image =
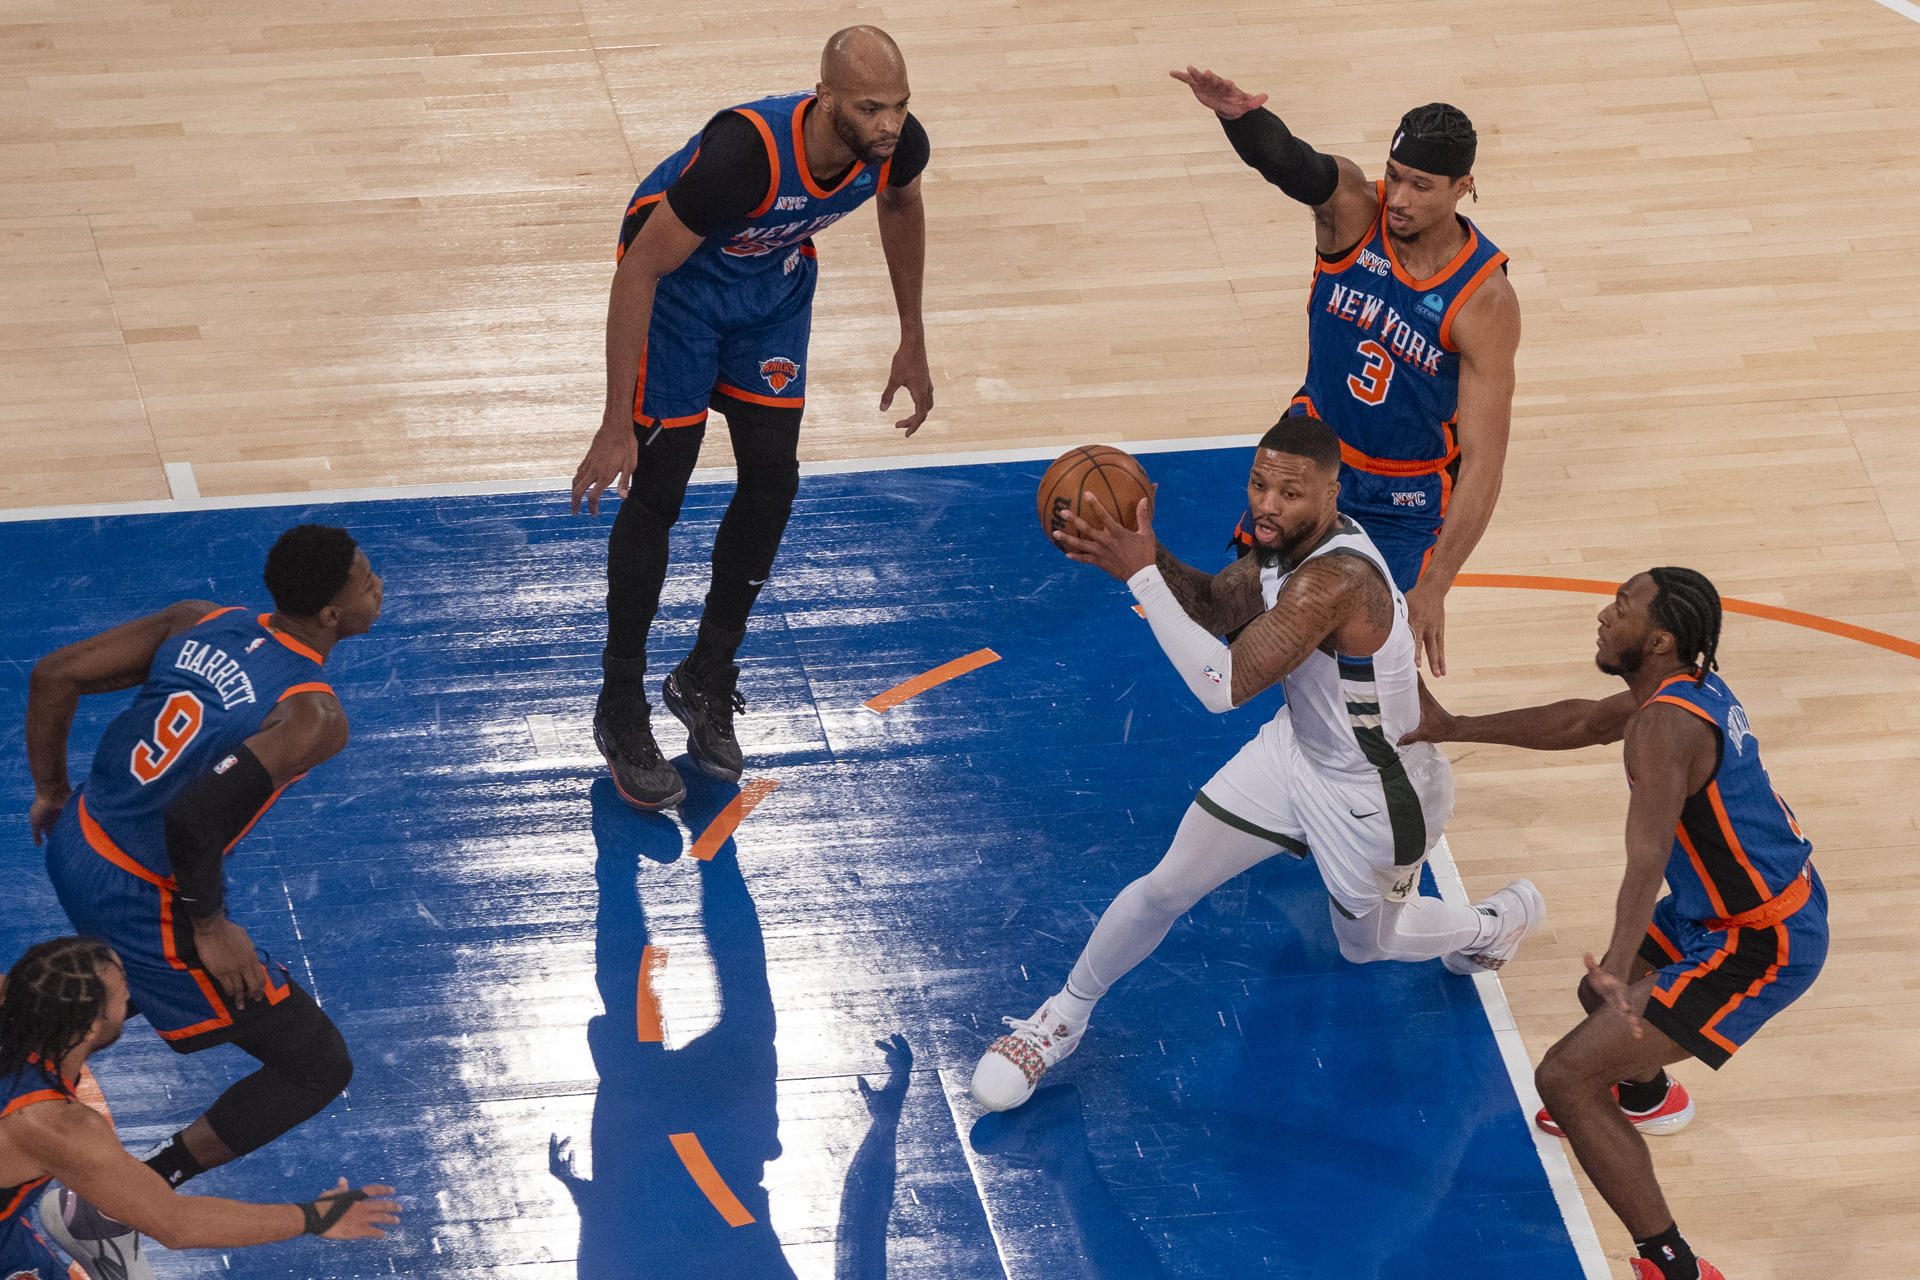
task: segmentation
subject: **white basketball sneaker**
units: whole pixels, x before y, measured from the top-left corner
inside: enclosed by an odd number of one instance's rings
[[[1001,1020],[1011,1030],[993,1041],[976,1066],[971,1085],[975,1100],[987,1110],[999,1112],[1016,1107],[1030,1099],[1044,1073],[1078,1048],[1086,1024],[1076,1027],[1053,1015],[1046,1003],[1029,1019],[1005,1017]]]
[[[1450,972],[1463,975],[1499,969],[1516,954],[1521,942],[1544,922],[1546,911],[1543,897],[1530,881],[1524,878],[1516,880],[1474,906],[1476,912],[1497,918],[1498,926],[1490,942],[1443,956],[1443,963]]]
[[[103,1216],[58,1183],[49,1186],[39,1201],[42,1230],[93,1280],[154,1280],[155,1272],[143,1246],[143,1238],[133,1229]]]

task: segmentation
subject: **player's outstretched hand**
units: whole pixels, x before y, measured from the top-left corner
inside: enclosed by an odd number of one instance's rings
[[[1234,82],[1212,72],[1189,65],[1184,72],[1177,70],[1169,71],[1171,77],[1187,85],[1201,104],[1225,119],[1236,119],[1263,106],[1270,96],[1264,93],[1252,94],[1239,88]]]
[[[888,381],[880,401],[880,409],[884,412],[890,408],[895,392],[903,388],[909,392],[916,412],[896,422],[895,426],[909,438],[917,431],[933,408],[934,396],[929,364],[923,342],[904,340],[893,357]]]
[[[1422,678],[1416,676],[1421,716],[1419,724],[1399,740],[1399,745],[1409,745],[1420,742],[1444,742],[1453,740],[1455,718],[1434,697]]]
[[[360,1188],[359,1193],[363,1198],[350,1205],[338,1221],[320,1233],[324,1238],[336,1240],[385,1238],[384,1228],[398,1223],[399,1205],[390,1198],[395,1188],[385,1185],[373,1184]],[[323,1215],[337,1205],[337,1197],[353,1195],[345,1176],[341,1177],[334,1188],[316,1199],[313,1204]]]
[[[611,486],[622,499],[627,495],[630,479],[637,465],[638,447],[632,422],[603,422],[573,478],[571,512],[577,514],[585,495],[590,514],[597,516],[600,497]]]
[[[36,792],[29,814],[30,829],[36,846],[40,845],[45,837],[50,833],[65,805],[70,793],[70,788],[61,792]]]
[[[1604,1003],[1624,1020],[1632,1037],[1637,1039],[1643,1036],[1642,1021],[1633,1007],[1629,986],[1604,969],[1590,952],[1584,955],[1590,988]]]
[[[266,974],[247,932],[222,914],[212,919],[193,923],[194,945],[202,967],[212,976],[236,1008],[244,1008],[250,1002],[264,998]]]
[[[1446,672],[1444,653],[1445,600],[1446,588],[1434,580],[1424,578],[1405,593],[1408,611],[1408,622],[1416,640],[1416,660],[1423,655],[1426,668],[1437,676],[1444,676]]]
[[[1151,526],[1152,492],[1158,488],[1154,485],[1149,497],[1141,499],[1136,510],[1136,529],[1129,530],[1090,490],[1083,495],[1081,509],[1097,513],[1098,524],[1089,522],[1070,509],[1059,513],[1067,528],[1054,531],[1052,535],[1070,559],[1099,567],[1121,582],[1155,561],[1157,542]]]

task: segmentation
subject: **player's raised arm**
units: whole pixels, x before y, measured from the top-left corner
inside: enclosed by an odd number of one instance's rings
[[[1356,163],[1344,157],[1321,153],[1294,135],[1277,115],[1264,107],[1269,95],[1242,90],[1232,81],[1209,71],[1190,66],[1169,72],[1173,78],[1187,85],[1201,104],[1217,113],[1229,141],[1242,160],[1290,198],[1314,209],[1319,250],[1331,254],[1352,248],[1371,226],[1379,207],[1375,190]]]
[[[26,750],[36,792],[29,818],[35,844],[40,843],[58,816],[72,790],[67,771],[67,739],[80,696],[132,688],[146,680],[154,655],[166,640],[187,629],[219,606],[203,600],[186,600],[49,653],[35,664],[31,674],[26,719]]]
[[[1446,711],[1421,680],[1420,687],[1422,718],[1418,727],[1400,740],[1403,745],[1418,742],[1482,742],[1541,750],[1568,750],[1620,741],[1637,705],[1631,692],[1624,690],[1601,700],[1569,699],[1543,705],[1478,716],[1456,716]]]

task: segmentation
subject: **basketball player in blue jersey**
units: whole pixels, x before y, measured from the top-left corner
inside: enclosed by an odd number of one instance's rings
[[[29,820],[62,907],[78,932],[102,939],[117,953],[134,1006],[177,1053],[232,1043],[261,1063],[145,1161],[171,1187],[258,1148],[316,1114],[346,1087],[353,1070],[346,1043],[326,1013],[225,912],[223,858],[286,788],[344,747],[347,720],[322,668],[335,644],[368,630],[381,612],[382,582],[346,530],[303,524],[282,534],[268,554],[263,578],[276,607],[270,615],[191,599],[54,651],[32,669],[26,717],[27,757],[36,789]],[[58,1242],[99,1277],[138,1254],[132,1231],[57,1188],[57,1207],[42,1218]],[[80,696],[137,687],[135,698],[104,732],[88,776],[76,792],[67,777],[68,736]]]
[[[573,510],[585,496],[590,512],[610,485],[624,497],[608,541],[608,644],[594,723],[596,741],[627,804],[652,811],[680,802],[686,788],[655,742],[644,684],[647,634],[658,607],[667,567],[669,531],[677,520],[711,408],[726,417],[738,470],[736,489],[715,537],[710,584],[693,650],[664,681],[663,704],[688,728],[688,752],[703,771],[736,782],[745,766],[733,718],[744,706],[734,662],[753,605],[771,570],[798,486],[797,443],[803,409],[816,260],[812,236],[874,199],[902,335],[880,406],[884,411],[902,386],[911,394],[915,412],[895,425],[911,436],[934,403],[920,310],[925,234],[919,177],[930,155],[926,132],[908,111],[909,86],[900,50],[876,27],[852,27],[829,39],[815,91],[768,98],[723,111],[640,183],[624,222],[607,323],[608,392],[601,426],[573,481]]]
[[[1382,181],[1369,181],[1354,160],[1316,152],[1264,106],[1268,95],[1248,93],[1221,76],[1191,67],[1170,73],[1218,115],[1237,154],[1272,184],[1313,211],[1317,257],[1309,301],[1309,371],[1289,411],[1316,414],[1342,441],[1341,510],[1362,522],[1388,560],[1430,671],[1444,675],[1444,602],[1448,590],[1486,529],[1500,490],[1510,427],[1521,310],[1505,271],[1506,257],[1457,209],[1473,192],[1477,137],[1466,115],[1440,102],[1407,112],[1394,133]],[[1257,536],[1244,517],[1235,542],[1249,548]]]
[[[1635,575],[1600,614],[1596,663],[1628,688],[1602,700],[1574,700],[1490,715],[1453,717],[1425,693],[1421,725],[1402,742],[1489,742],[1553,751],[1623,741],[1631,798],[1626,827],[1626,868],[1608,948],[1598,963],[1590,954],[1578,995],[1589,1016],[1545,1053],[1535,1078],[1546,1108],[1536,1120],[1548,1133],[1564,1133],[1594,1185],[1633,1235],[1640,1257],[1633,1260],[1635,1280],[1721,1280],[1721,1271],[1693,1254],[1667,1207],[1641,1133],[1671,1133],[1692,1117],[1692,1104],[1664,1067],[1693,1056],[1716,1070],[1764,1024],[1806,990],[1822,969],[1828,946],[1827,894],[1811,862],[1812,846],[1768,777],[1748,715],[1715,670],[1722,607],[1711,582],[1693,570],[1666,567]],[[1656,902],[1663,876],[1670,892]]]
[[[69,1273],[34,1232],[26,1211],[33,1194],[54,1177],[77,1189],[94,1204],[172,1249],[242,1247],[312,1234],[334,1239],[381,1238],[398,1213],[389,1186],[375,1185],[349,1191],[344,1178],[335,1189],[305,1204],[256,1204],[212,1197],[178,1195],[157,1173],[124,1151],[109,1121],[75,1097],[85,1060],[116,1042],[129,1011],[128,985],[118,957],[103,941],[66,936],[30,947],[0,985],[0,1276],[10,1280],[63,1280]],[[132,1254],[118,1272],[110,1267],[121,1258],[92,1258],[91,1274],[150,1275],[143,1258]],[[45,1224],[58,1236],[65,1223]]]

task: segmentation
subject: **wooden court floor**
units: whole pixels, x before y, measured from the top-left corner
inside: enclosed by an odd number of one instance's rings
[[[599,416],[602,317],[618,215],[635,181],[719,106],[809,83],[823,36],[848,22],[878,22],[899,38],[932,142],[927,322],[939,407],[911,442],[876,407],[895,325],[871,218],[851,219],[824,238],[805,457],[828,460],[1259,432],[1298,382],[1312,239],[1306,215],[1246,171],[1167,68],[1197,62],[1265,91],[1300,135],[1377,171],[1399,112],[1435,98],[1464,107],[1481,130],[1479,225],[1508,252],[1525,317],[1511,455],[1500,510],[1469,571],[1612,582],[1653,563],[1688,563],[1728,595],[1904,638],[1907,653],[1787,622],[1730,618],[1724,672],[1750,708],[1774,776],[1808,827],[1833,898],[1833,958],[1812,992],[1720,1073],[1682,1069],[1701,1118],[1655,1151],[1682,1229],[1733,1278],[1920,1275],[1919,951],[1911,761],[1920,753],[1920,219],[1920,11],[1900,0],[1660,3],[1379,2],[827,4],[303,0],[279,3],[6,0],[0,22],[0,506],[163,500],[175,489],[212,496],[568,476]],[[1552,758],[1456,749],[1462,785],[1451,844],[1473,891],[1528,873],[1547,893],[1552,920],[1503,977],[1534,1056],[1572,1023],[1580,953],[1605,943],[1626,793],[1613,751]],[[1466,711],[1608,689],[1590,665],[1595,595],[1461,585],[1451,598],[1446,702]],[[1590,1195],[1603,1243],[1620,1267],[1626,1237]]]

